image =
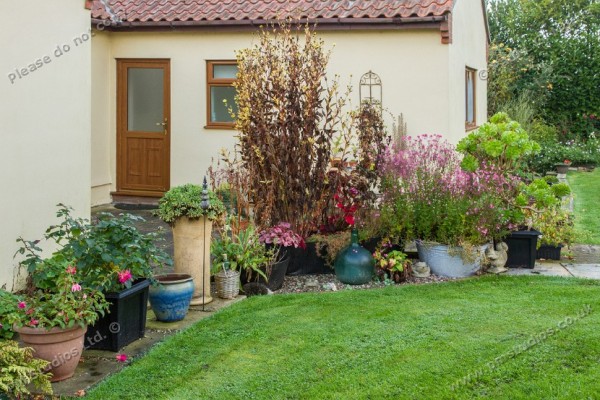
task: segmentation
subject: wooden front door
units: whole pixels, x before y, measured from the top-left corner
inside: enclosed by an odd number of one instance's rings
[[[117,64],[117,190],[115,194],[122,195],[159,197],[170,188],[170,61],[161,59],[118,59]]]

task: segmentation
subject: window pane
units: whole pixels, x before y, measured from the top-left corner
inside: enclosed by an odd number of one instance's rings
[[[235,100],[236,91],[234,87],[228,86],[211,86],[211,111],[210,122],[234,122],[234,120],[229,113],[229,108],[233,109],[234,113],[237,113],[237,107]]]
[[[473,77],[474,73],[472,71],[468,71],[466,75],[467,75],[467,89],[466,87],[467,99],[466,122],[470,123],[474,122],[474,86]]]
[[[218,79],[236,79],[237,72],[238,68],[237,65],[213,64],[213,78]]]
[[[159,68],[128,68],[128,108],[127,112],[128,120],[128,131],[137,131],[162,132],[164,127],[155,125],[164,121],[163,110],[164,112],[163,101],[164,96],[163,75],[163,69]]]

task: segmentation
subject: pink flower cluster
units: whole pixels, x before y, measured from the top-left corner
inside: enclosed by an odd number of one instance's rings
[[[415,137],[406,137],[395,147],[388,148],[384,158],[383,168],[386,185],[383,196],[383,203],[396,208],[396,212],[412,213],[405,216],[400,216],[418,238],[426,240],[469,241],[474,243],[489,240],[489,236],[504,228],[509,224],[507,206],[513,201],[518,185],[518,179],[507,176],[492,166],[484,165],[474,173],[461,169],[461,157],[452,144],[445,141],[438,135],[423,135]]]
[[[262,244],[273,244],[285,247],[305,248],[305,243],[302,237],[291,229],[291,224],[286,222],[281,222],[277,225],[263,230],[259,233],[259,239]]]

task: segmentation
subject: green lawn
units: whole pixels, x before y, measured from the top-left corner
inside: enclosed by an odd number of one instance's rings
[[[466,398],[507,399],[588,399],[600,397],[600,282],[562,278],[487,276],[481,278],[431,285],[392,287],[379,290],[255,297],[240,302],[158,345],[148,354],[89,392],[88,399],[458,399]],[[506,356],[512,350],[552,329],[553,335],[511,359]],[[469,374],[476,375],[480,377],[453,390],[454,384]],[[592,312],[575,322],[571,319],[584,310],[588,304]],[[485,365],[499,357],[501,361],[491,372]]]
[[[574,199],[575,225],[578,232],[584,232],[580,236],[579,242],[586,244],[593,244],[600,245],[600,167],[591,172],[573,172],[568,174],[568,181],[574,193]]]

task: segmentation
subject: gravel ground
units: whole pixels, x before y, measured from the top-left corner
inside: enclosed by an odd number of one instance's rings
[[[309,292],[323,292],[345,290],[361,290],[386,287],[386,283],[374,281],[363,285],[349,285],[341,283],[334,274],[323,274],[319,275],[309,275],[287,276],[285,278],[283,286],[280,290],[275,291],[274,294],[296,293]],[[452,278],[440,277],[432,274],[429,278],[421,278],[411,277],[405,282],[398,285],[417,284],[424,284],[444,282],[452,280]]]

